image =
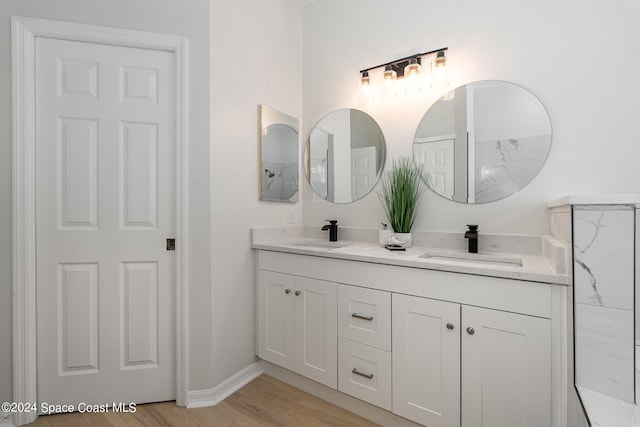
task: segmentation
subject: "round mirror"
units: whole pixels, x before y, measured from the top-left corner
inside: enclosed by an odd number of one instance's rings
[[[424,166],[426,184],[437,193],[448,199],[465,203],[485,203],[499,200],[516,192],[532,180],[542,167],[546,160],[551,147],[552,133],[549,116],[541,102],[529,91],[517,85],[501,81],[478,81],[459,87],[440,98],[424,115],[415,134],[413,154],[416,162]]]
[[[350,203],[363,197],[372,190],[379,179],[384,166],[386,150],[384,137],[377,123],[366,113],[353,109],[342,109],[330,113],[318,122],[311,132],[305,149],[305,170],[308,182],[317,195],[326,200],[336,203]]]

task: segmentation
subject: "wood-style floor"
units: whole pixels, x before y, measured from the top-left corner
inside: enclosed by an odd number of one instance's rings
[[[151,427],[174,426],[180,427],[219,426],[293,426],[297,427],[334,426],[376,426],[378,425],[266,375],[262,375],[214,407],[190,409],[176,407],[175,402],[156,403],[137,406],[135,413],[105,413],[99,414],[77,413],[42,416],[28,426],[35,427],[110,427],[147,426]]]

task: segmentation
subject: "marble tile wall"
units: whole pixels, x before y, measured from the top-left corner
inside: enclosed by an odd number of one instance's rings
[[[586,206],[573,207],[574,296],[575,300],[575,376],[577,385],[629,402],[634,402],[635,370],[634,350],[635,340],[634,324],[635,244],[635,210],[632,206],[616,205]]]
[[[551,142],[551,134],[545,134],[514,139],[476,140],[475,175],[475,202],[480,203],[498,200],[505,194],[510,194],[530,182],[545,162]]]
[[[262,191],[262,200],[269,201],[290,201],[294,202],[298,200],[297,194],[298,190],[298,162],[288,163],[281,163],[266,161],[262,161],[263,172],[261,193]]]
[[[574,319],[573,292],[571,289],[567,294],[566,310],[567,316],[567,330],[571,332],[566,334],[567,341],[566,345],[567,351],[567,427],[588,427],[589,425],[587,418],[575,387],[574,364],[574,337],[572,332],[574,329]],[[554,238],[562,242],[569,249],[568,260],[572,259],[572,206],[567,204],[551,208],[549,217],[551,234]],[[570,267],[568,273],[572,276],[574,270]],[[571,277],[569,282],[573,284]]]

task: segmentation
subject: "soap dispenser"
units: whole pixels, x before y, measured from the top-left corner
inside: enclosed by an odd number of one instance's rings
[[[392,234],[390,229],[388,229],[388,225],[384,223],[381,223],[381,227],[379,230],[379,244],[382,248],[383,247],[388,244]]]

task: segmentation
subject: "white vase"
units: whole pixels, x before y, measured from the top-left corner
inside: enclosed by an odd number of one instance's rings
[[[408,233],[400,233],[394,232],[394,233],[391,239],[390,238],[390,243],[399,245],[404,248],[408,248],[411,247],[412,241],[412,236],[410,232]]]

